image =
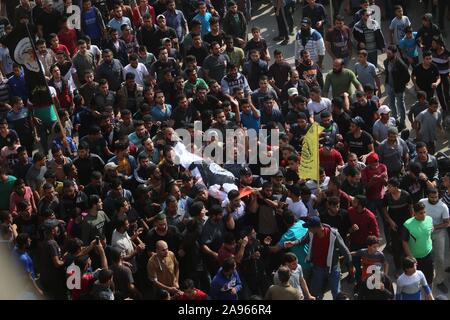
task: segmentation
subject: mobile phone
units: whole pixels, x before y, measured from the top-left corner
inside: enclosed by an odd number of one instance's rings
[[[100,240],[99,236],[97,236],[95,237],[96,241],[96,244],[99,245],[100,241]]]

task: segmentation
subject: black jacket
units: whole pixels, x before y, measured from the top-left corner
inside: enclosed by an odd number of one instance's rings
[[[408,66],[405,64],[401,58],[397,57],[395,60],[394,65],[392,72],[394,76],[392,78],[394,79],[394,83],[389,83],[389,74],[388,67],[389,61],[388,59],[384,60],[383,64],[386,71],[385,73],[386,75],[385,84],[389,84],[393,88],[395,93],[399,93],[404,92],[407,84],[410,80],[410,75],[408,70]]]

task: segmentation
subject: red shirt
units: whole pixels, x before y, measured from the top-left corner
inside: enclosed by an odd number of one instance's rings
[[[56,49],[51,48],[55,54],[59,51],[63,51],[64,53],[67,57],[67,59],[70,59],[70,53],[65,45],[61,44],[60,43]],[[58,37],[59,39],[59,36]]]
[[[330,150],[328,155],[325,155],[324,151],[322,150],[325,148],[321,148],[319,152],[319,156],[320,166],[324,168],[327,176],[335,176],[336,169],[338,165],[344,165],[344,163],[343,159],[341,155],[337,150],[333,148]]]
[[[195,289],[195,293],[194,296],[190,297],[189,297],[185,294],[181,295],[178,299],[179,300],[204,300],[207,298],[207,294],[202,291],[198,289]]]
[[[385,174],[387,179],[387,168],[384,164],[380,164],[374,169],[368,166],[361,171],[361,180],[364,185],[366,185],[366,196],[368,200],[379,200],[384,198],[384,194],[385,192],[384,188],[386,180],[379,177],[374,176]]]
[[[218,261],[220,266],[222,266],[223,263],[226,259],[235,255],[235,252],[229,250],[223,245],[222,245],[218,252]]]
[[[70,54],[71,55],[67,58],[73,57],[76,53],[78,49],[77,46],[77,42],[78,40],[76,31],[72,29],[73,30],[70,29],[66,31],[61,30],[58,34],[58,37],[62,45],[66,46],[66,51],[67,49]]]
[[[331,229],[324,226],[324,235],[322,238],[318,236],[314,236],[312,243],[312,257],[311,261],[314,266],[319,267],[327,267],[327,259],[330,241],[330,235]]]
[[[356,224],[359,228],[359,230],[350,234],[350,243],[359,246],[366,247],[367,239],[368,236],[374,236],[379,237],[380,234],[378,224],[375,215],[369,210],[365,207],[362,213],[357,213],[353,207],[348,208],[348,215],[351,225]]]

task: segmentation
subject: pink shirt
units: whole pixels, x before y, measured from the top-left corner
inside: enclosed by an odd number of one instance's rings
[[[379,200],[384,198],[384,194],[385,192],[384,188],[387,178],[387,168],[384,164],[380,164],[374,169],[368,166],[361,171],[361,177],[362,182],[366,187],[366,195],[367,199],[372,200]],[[383,177],[374,177],[381,175]],[[369,186],[369,182],[371,185]]]
[[[34,199],[33,193],[30,187],[26,186],[25,189],[25,193],[23,197],[19,195],[15,192],[11,193],[10,198],[10,211],[14,219],[17,215],[17,204],[21,201],[25,201],[29,203],[30,204],[29,209],[30,214],[33,210],[32,206],[32,202]]]

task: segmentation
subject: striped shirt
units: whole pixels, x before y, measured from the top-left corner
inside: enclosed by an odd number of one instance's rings
[[[448,189],[444,194],[441,199],[443,203],[445,203],[449,208],[450,210],[450,192]]]
[[[295,43],[295,59],[300,61],[300,54],[302,50],[307,50],[311,55],[312,60],[317,63],[319,60],[319,56],[325,56],[325,48],[324,41],[321,34],[315,29],[311,29],[309,34],[303,39],[301,30],[297,33]]]
[[[450,53],[447,49],[443,49],[445,50],[440,54],[438,54],[436,50],[432,50],[432,59],[438,68],[440,76],[441,75],[448,75],[450,72]]]

